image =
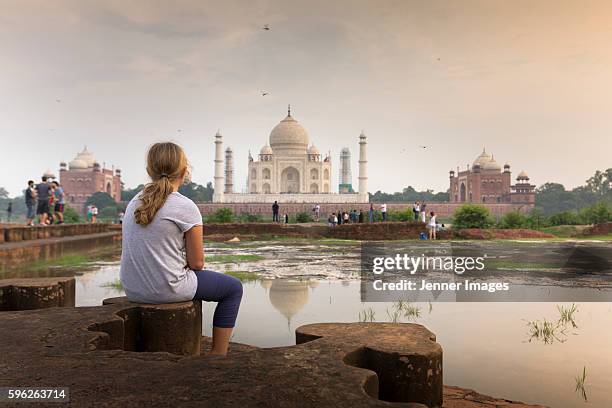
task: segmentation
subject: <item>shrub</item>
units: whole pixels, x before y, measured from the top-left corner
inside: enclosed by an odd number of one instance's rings
[[[517,211],[513,211],[508,213],[503,216],[499,225],[500,228],[509,229],[516,229],[523,228],[527,227],[528,222],[527,218],[521,213]]]
[[[494,222],[488,209],[480,205],[468,204],[459,207],[455,212],[453,216],[453,229],[472,228],[490,228]]]
[[[400,222],[413,221],[414,219],[414,214],[411,207],[402,211],[389,211],[387,214],[387,219],[390,221],[402,221]],[[382,214],[381,217],[382,219]]]
[[[220,223],[230,223],[234,221],[234,216],[233,211],[229,208],[225,208],[225,207],[217,210],[211,215],[209,216],[207,221],[209,222]]]
[[[295,215],[295,219],[296,223],[307,223],[312,221],[310,214],[304,212],[300,212]]]
[[[598,224],[607,222],[612,220],[612,212],[608,204],[604,201],[601,201],[589,207],[583,209],[580,214],[584,222],[591,224]]]
[[[64,222],[70,224],[78,223],[82,222],[82,220],[78,213],[71,207],[67,205],[66,205],[64,209]]]
[[[569,225],[578,225],[582,223],[582,221],[577,213],[570,211],[565,211],[555,214],[551,215],[548,219],[548,223],[552,226]]]

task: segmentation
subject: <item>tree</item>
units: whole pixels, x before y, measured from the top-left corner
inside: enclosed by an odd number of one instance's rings
[[[116,207],[116,202],[110,195],[105,192],[96,192],[89,197],[86,201],[86,206],[94,204],[100,211],[107,207]]]
[[[474,228],[488,228],[492,226],[494,222],[488,209],[480,205],[468,204],[459,207],[455,212],[453,216],[453,229]]]
[[[601,201],[581,211],[581,216],[584,222],[594,224],[604,223],[612,220],[612,211],[607,202]]]
[[[9,198],[9,194],[7,190],[5,188],[1,187],[0,188],[0,199],[7,199]]]
[[[548,219],[548,223],[553,226],[568,225],[576,225],[581,224],[581,219],[577,213],[572,211],[566,211],[558,213],[551,215]]]
[[[131,201],[136,195],[137,194],[144,189],[144,186],[145,185],[141,184],[139,185],[133,189],[126,189],[122,190],[121,195],[121,200],[124,201]]]
[[[501,220],[499,226],[505,229],[512,229],[525,228],[528,222],[526,217],[521,213],[517,211],[513,211],[504,215]]]

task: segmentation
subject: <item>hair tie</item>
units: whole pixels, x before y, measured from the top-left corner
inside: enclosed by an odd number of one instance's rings
[[[161,173],[160,176],[160,178],[167,178],[169,177],[167,173]]]

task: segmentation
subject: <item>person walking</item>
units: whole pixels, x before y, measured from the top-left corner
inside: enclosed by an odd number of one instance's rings
[[[25,201],[27,210],[26,217],[26,226],[33,226],[36,213],[36,209],[37,199],[36,192],[34,184],[35,184],[33,180],[28,180],[28,186],[25,191]]]
[[[284,215],[284,222],[285,224],[289,224],[289,216],[286,212]]]
[[[57,181],[53,181],[55,202],[54,209],[55,217],[57,224],[64,224],[64,215],[65,197],[64,190]]]
[[[86,213],[87,221],[88,223],[92,223],[93,214],[92,205],[88,205],[86,209]]]
[[[358,217],[358,221],[359,223],[363,223],[364,221],[364,215],[363,210],[360,209]]]
[[[429,238],[431,240],[436,240],[436,226],[437,228],[436,221],[436,217],[435,213],[432,211],[430,212],[430,216],[429,223],[426,225],[428,226]]]
[[[280,222],[279,219],[279,205],[277,201],[274,201],[273,205],[272,206],[273,218],[273,222]]]
[[[373,223],[374,221],[374,213],[373,204],[371,204],[369,210],[368,217],[369,215],[369,223]]]
[[[415,201],[414,205],[413,206],[413,213],[414,221],[418,221],[420,216],[420,206],[419,201]]]
[[[97,222],[98,210],[97,206],[94,204],[92,204],[92,209],[91,207],[92,215],[92,223],[94,224]]]
[[[320,218],[320,205],[317,203],[314,207],[314,216],[315,222],[319,222]]]
[[[49,205],[49,200],[50,198],[49,193],[51,189],[46,176],[42,176],[41,183],[38,183],[35,187],[37,199],[37,208],[36,212],[38,216],[38,221],[40,225],[46,226],[47,224],[48,213],[50,212]]]
[[[243,293],[242,283],[235,277],[205,269],[202,216],[196,204],[178,192],[188,173],[188,161],[181,147],[172,142],[152,144],[147,154],[147,172],[152,181],[128,203],[122,226],[122,251],[120,269],[120,279],[128,299],[137,303],[168,303],[192,301],[217,302],[212,323],[212,348],[209,354],[227,356],[230,338],[234,329]],[[182,333],[175,333],[180,337]]]
[[[428,222],[427,221],[426,216],[427,215],[426,210],[426,206],[427,206],[425,202],[423,202],[420,207],[422,219],[420,220],[424,223]]]
[[[384,223],[387,219],[387,205],[388,204],[385,203],[381,204],[381,208],[382,220]]]
[[[11,222],[12,214],[12,201],[9,201],[8,203],[6,213],[7,211],[7,218],[9,224]]]

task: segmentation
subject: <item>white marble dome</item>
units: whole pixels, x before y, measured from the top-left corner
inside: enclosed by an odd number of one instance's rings
[[[268,145],[267,144],[261,148],[260,153],[262,155],[272,155],[273,153],[273,152],[272,148]]]
[[[318,148],[313,144],[308,149],[307,153],[311,155],[319,155],[320,153]]]
[[[485,162],[482,168],[485,170],[494,171],[501,171],[501,167],[495,160],[491,155],[491,159],[487,162]]]
[[[482,168],[484,168],[486,164],[492,160],[492,156],[485,151],[485,149],[483,149],[482,153],[474,160],[473,165],[474,166],[478,165]]]
[[[88,167],[86,162],[85,161],[78,158],[76,158],[70,162],[69,163],[69,167],[71,170],[80,169],[87,169]]]
[[[289,115],[275,126],[270,134],[270,147],[275,151],[292,151],[304,153],[307,150],[309,142],[309,138],[306,130],[290,115]]]
[[[518,174],[517,179],[522,180],[528,180],[529,178],[528,174],[523,170]]]

